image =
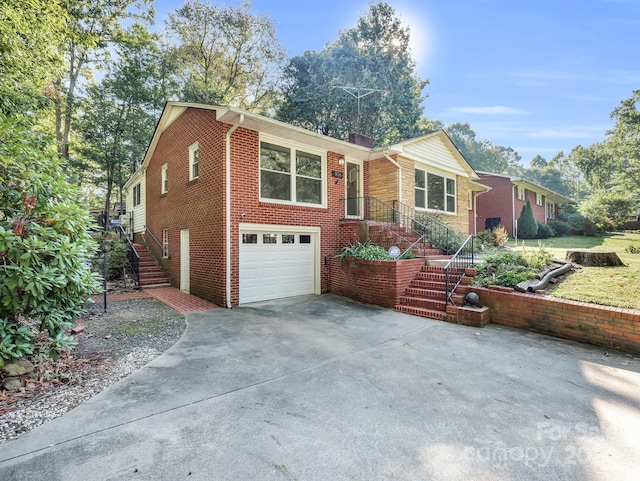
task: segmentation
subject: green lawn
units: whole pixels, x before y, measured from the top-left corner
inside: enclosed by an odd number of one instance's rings
[[[581,236],[571,236],[547,239],[542,241],[546,249],[550,251],[554,259],[565,259],[566,251],[572,249],[586,249],[614,251],[626,266],[620,267],[587,267],[577,270],[551,291],[551,295],[555,297],[618,307],[640,309],[640,253],[632,254],[624,251],[628,246],[633,245],[640,250],[640,232],[623,232],[593,237]],[[526,240],[524,244],[524,249],[538,249],[538,240]],[[522,250],[524,241],[519,241],[517,246],[511,239],[506,245],[515,250]]]

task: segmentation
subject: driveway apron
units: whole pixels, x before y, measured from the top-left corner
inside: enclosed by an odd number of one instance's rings
[[[478,329],[426,319],[363,305],[331,294],[257,303],[229,310],[218,310],[187,315],[188,327],[180,341],[159,358],[67,414],[0,446],[0,480],[17,480],[344,480],[633,480],[640,471],[640,359],[631,355],[496,326]]]

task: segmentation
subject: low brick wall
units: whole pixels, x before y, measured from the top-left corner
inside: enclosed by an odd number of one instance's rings
[[[510,289],[501,289],[470,287],[469,289],[480,296],[480,305],[490,307],[491,322],[497,324],[526,330],[605,347],[619,349],[640,354],[640,310],[635,310],[609,307],[580,302],[557,299],[537,294],[518,293]]]
[[[368,261],[356,259],[352,257],[346,257],[339,265],[331,281],[331,292],[362,302],[392,308],[399,302],[400,296],[404,295],[406,289],[424,264],[424,259],[415,259],[396,261]]]

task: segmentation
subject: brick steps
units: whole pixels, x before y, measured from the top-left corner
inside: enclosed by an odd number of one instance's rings
[[[139,285],[144,288],[164,286],[169,286],[170,283],[164,272],[143,244],[133,244],[140,257],[139,264]]]

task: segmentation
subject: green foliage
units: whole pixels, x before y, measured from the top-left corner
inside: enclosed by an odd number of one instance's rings
[[[596,232],[609,232],[617,229],[625,223],[637,210],[637,201],[631,193],[612,190],[600,190],[587,197],[581,204],[580,209],[581,214],[594,225]]]
[[[180,100],[233,106],[259,112],[271,111],[276,101],[277,72],[284,57],[284,49],[276,37],[275,24],[267,14],[259,15],[251,13],[251,2],[247,0],[241,1],[239,7],[224,7],[210,1],[187,0],[182,6],[169,13],[167,23],[169,46],[167,61],[174,66],[173,73],[180,87]]]
[[[536,238],[537,233],[538,229],[538,223],[535,218],[529,199],[528,198],[526,203],[523,207],[518,221],[517,227],[518,237],[524,239],[531,239]]]
[[[509,238],[508,233],[502,224],[491,230],[489,229],[479,232],[476,236],[476,241],[482,246],[504,247]]]
[[[100,255],[93,258],[92,263],[94,271],[103,272],[103,254],[106,253],[107,271],[107,279],[112,280],[119,279],[123,274],[127,259],[128,250],[129,250],[127,242],[116,234],[108,231],[100,231],[95,238],[98,243]]]
[[[474,279],[474,283],[481,286],[498,285],[508,287],[514,287],[521,282],[535,277],[535,272],[528,264],[526,259],[520,253],[507,251],[508,252],[501,252],[486,258],[484,263],[478,265],[478,276]]]
[[[538,271],[544,269],[551,261],[552,256],[546,245],[540,241],[538,241],[538,248],[532,250],[527,248],[523,241],[521,254],[525,261],[526,265]]]
[[[97,278],[92,274],[88,265],[96,246],[89,233],[90,219],[88,211],[74,201],[76,193],[63,174],[64,165],[45,139],[37,138],[30,127],[0,115],[0,230],[0,317],[6,325],[5,332],[11,332],[6,345],[18,346],[19,350],[10,347],[2,356],[7,359],[16,354],[21,356],[30,351],[23,346],[39,332],[46,333],[50,347],[49,355],[55,355],[70,344],[63,330],[81,315],[85,299],[98,288]],[[27,335],[22,327],[27,329],[32,333]]]
[[[357,241],[351,246],[343,247],[341,254],[337,257],[341,260],[348,256],[364,260],[391,260],[391,257],[387,251],[387,250],[380,246],[372,245],[368,242],[364,244]]]
[[[277,119],[345,141],[350,133],[355,132],[371,137],[377,145],[384,145],[416,136],[420,133],[421,103],[424,98],[422,92],[428,83],[415,75],[415,63],[411,57],[409,46],[409,28],[402,25],[393,8],[385,2],[370,5],[369,11],[359,18],[357,26],[341,33],[339,39],[321,51],[309,51],[290,60],[284,71],[283,101],[277,112]]]
[[[544,223],[538,222],[538,227],[537,231],[536,238],[541,239],[546,239],[552,237],[556,235],[555,231],[552,226],[546,223]]]
[[[571,232],[571,225],[567,222],[560,220],[551,220],[548,224],[553,230],[555,234],[553,235],[556,237],[561,237],[567,235]]]
[[[639,246],[632,243],[625,248],[625,252],[631,254],[640,254],[640,246]]]
[[[4,365],[6,361],[13,361],[18,359],[27,354],[33,354],[33,345],[34,333],[25,326],[14,322],[10,322],[5,318],[0,318],[0,368]]]

